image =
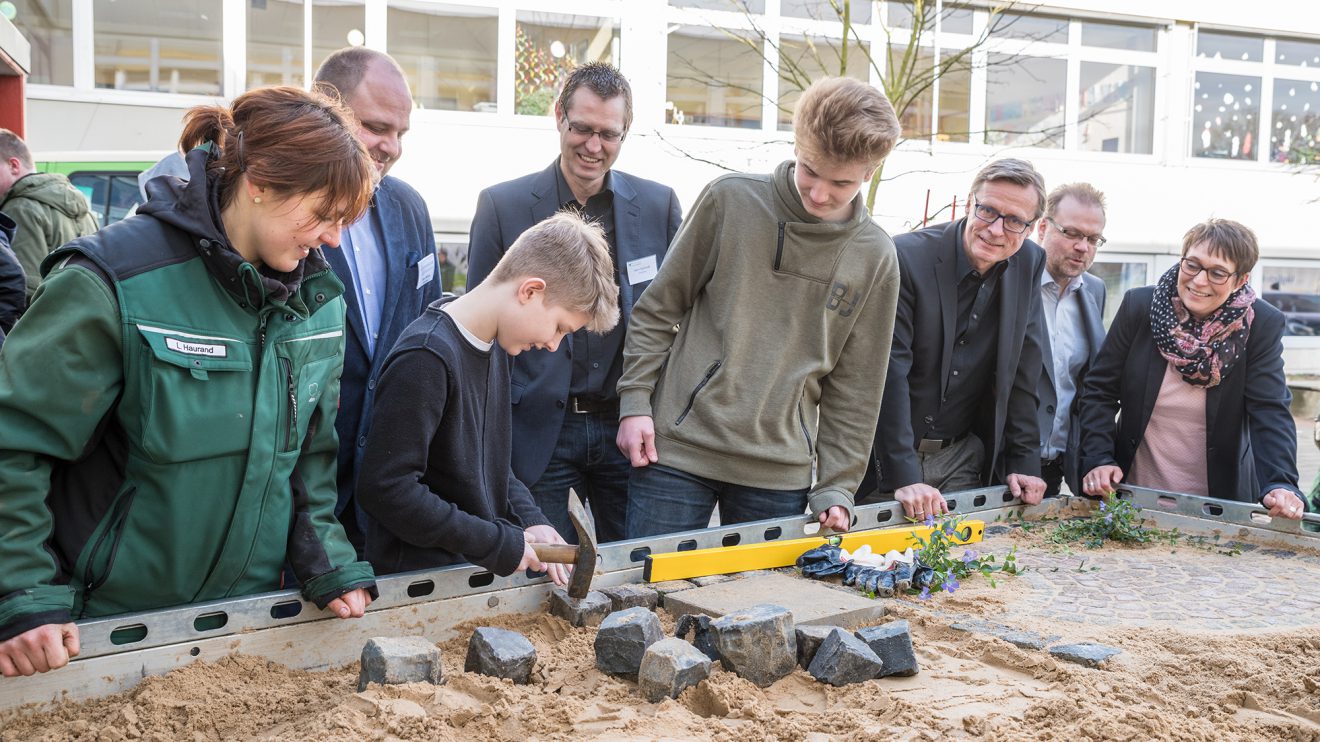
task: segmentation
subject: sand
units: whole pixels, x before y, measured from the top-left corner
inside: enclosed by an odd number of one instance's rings
[[[131,692],[96,701],[0,716],[0,740],[242,739],[327,740],[728,740],[1003,740],[1320,740],[1320,618],[1282,629],[1222,631],[1173,621],[1135,626],[1041,619],[1035,611],[1045,597],[1041,582],[1021,577],[1004,579],[996,590],[980,579],[966,580],[964,590],[923,603],[912,598],[890,601],[890,617],[910,620],[922,671],[916,677],[875,680],[844,688],[825,687],[800,670],[763,690],[718,667],[708,681],[658,705],[644,702],[631,682],[601,674],[593,667],[593,629],[576,628],[548,615],[507,617],[496,624],[523,632],[537,648],[540,658],[529,686],[461,672],[471,624],[442,645],[447,683],[374,687],[356,694],[357,666],[326,672],[297,672],[259,658],[233,656],[145,680]],[[1098,641],[1124,650],[1101,670],[1058,661],[1045,652],[1019,649],[999,639],[952,629],[949,625],[970,615],[1072,640]],[[1014,532],[986,545],[998,551],[1016,541],[1024,564],[1042,572],[1098,557],[1080,550],[1070,555],[1044,549],[1037,534]],[[1103,556],[1143,565],[1149,562],[1277,558],[1266,555],[1231,557],[1158,547],[1104,550]],[[1158,604],[1162,594],[1153,589],[1144,599]],[[1320,568],[1292,561],[1289,570]]]

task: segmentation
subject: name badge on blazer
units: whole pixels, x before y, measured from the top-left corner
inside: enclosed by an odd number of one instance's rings
[[[427,254],[418,264],[418,275],[416,288],[420,289],[434,279],[436,259],[434,254]]]
[[[658,271],[656,255],[651,255],[626,262],[629,284],[634,285],[651,280],[657,275]]]

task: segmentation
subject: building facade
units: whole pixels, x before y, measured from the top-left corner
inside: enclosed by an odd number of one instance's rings
[[[32,44],[27,133],[36,152],[48,158],[154,159],[171,149],[187,106],[227,99],[263,83],[304,85],[325,54],[345,45],[362,44],[387,51],[404,67],[418,104],[396,173],[426,195],[443,245],[462,256],[467,226],[481,188],[545,166],[558,150],[550,111],[563,71],[581,61],[603,59],[619,65],[634,85],[635,121],[616,167],[671,184],[689,206],[706,182],[725,170],[766,170],[792,153],[789,111],[800,82],[828,71],[880,82],[903,63],[914,17],[911,3],[850,1],[848,36],[829,0],[178,0],[14,0],[14,23]],[[906,140],[886,163],[873,212],[893,234],[962,212],[970,175],[994,157],[1012,155],[1031,159],[1052,184],[1086,179],[1106,192],[1109,203],[1108,239],[1093,270],[1110,284],[1112,313],[1123,290],[1150,282],[1176,260],[1184,230],[1211,215],[1236,219],[1258,231],[1265,255],[1251,280],[1291,314],[1287,353],[1289,373],[1320,373],[1320,182],[1320,15],[1312,0],[1276,0],[1250,7],[1225,0],[1059,0],[993,13],[994,4],[930,2],[932,23],[920,30],[910,64],[925,70],[959,56],[903,113]]]

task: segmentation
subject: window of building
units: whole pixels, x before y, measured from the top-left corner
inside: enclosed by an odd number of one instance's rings
[[[1263,298],[1285,314],[1285,335],[1315,337],[1320,335],[1320,267],[1308,267],[1270,262],[1257,267],[1259,278],[1252,283]]]
[[[765,0],[670,0],[669,5],[675,7],[741,12],[752,14],[761,14],[765,12]]]
[[[992,22],[992,36],[999,38],[1052,43],[1068,43],[1069,21],[1065,18],[1058,18],[1034,14],[1003,13],[996,16]]]
[[[666,120],[671,124],[752,128],[760,128],[762,119],[763,58],[759,50],[742,41],[729,38],[721,29],[695,26],[677,26],[668,33]]]
[[[945,3],[942,14],[938,18],[942,33],[971,34],[973,29],[973,10],[956,6],[950,3]],[[914,3],[906,0],[891,0],[887,3],[886,24],[889,28],[911,29],[914,15]],[[924,29],[929,32],[934,30],[936,24],[935,3],[927,2],[926,7],[927,18],[924,24]]]
[[[247,9],[246,84],[248,89],[266,85],[282,85],[303,86],[305,70],[304,33],[304,8],[302,0],[269,0],[260,4],[254,3]]]
[[[841,71],[842,60],[840,39],[787,34],[779,36],[779,80],[778,87],[779,129],[790,130],[793,112],[801,92],[815,80],[826,75],[838,76]],[[870,66],[868,58],[869,46],[850,40],[849,53],[845,75],[863,81],[869,80]]]
[[[1256,154],[1261,78],[1206,72],[1198,72],[1195,79],[1192,124],[1193,156],[1227,159],[1254,160]]]
[[[1153,266],[1150,258],[1136,255],[1104,254],[1097,257],[1088,272],[1102,279],[1106,286],[1106,301],[1103,322],[1107,329],[1116,314],[1125,293],[1131,289],[1149,285],[1153,282]]]
[[[391,2],[387,17],[387,50],[403,69],[417,106],[424,109],[494,112],[496,108],[498,18],[496,9],[414,2]]]
[[[1278,79],[1274,82],[1272,122],[1270,132],[1271,160],[1275,162],[1298,164],[1305,164],[1320,161],[1320,81],[1305,81]]]
[[[931,84],[930,80],[935,54],[928,48],[920,48],[917,53],[915,81],[920,91],[900,113],[904,139],[928,140],[934,137],[937,141],[952,142],[965,142],[969,141],[971,69],[964,59],[951,66]],[[901,66],[907,46],[891,46],[887,69],[893,70]],[[933,105],[937,86],[939,97],[938,109]]]
[[[782,16],[796,18],[841,22],[843,3],[836,0],[780,0],[780,12]],[[869,24],[871,20],[873,2],[852,2],[849,7],[850,22],[856,24]]]
[[[615,19],[588,16],[519,11],[516,34],[515,109],[520,114],[545,115],[553,111],[554,101],[565,78],[574,67],[591,61],[605,61],[617,66],[619,62],[619,25]]]
[[[1210,31],[1202,29],[1197,32],[1197,56],[1210,59],[1216,59],[1259,62],[1263,58],[1263,37]]]
[[[1153,153],[1155,68],[1082,61],[1080,65],[1079,108],[1078,122],[1079,148],[1084,151],[1095,151],[1149,154]]]
[[[95,83],[97,87],[127,90],[210,95],[222,94],[222,59],[221,54],[222,0],[179,0],[167,3],[96,3],[93,13]]]
[[[31,69],[28,82],[38,84],[73,85],[73,36],[72,31],[73,21],[72,0],[13,0],[14,14],[12,21],[18,30],[31,44]]]
[[[141,197],[136,172],[76,172],[69,175],[70,183],[87,197],[91,212],[97,222],[98,226],[103,227],[123,219],[135,210],[140,203]]]
[[[1081,24],[1081,43],[1086,46],[1149,52],[1156,51],[1158,31],[1155,27],[1125,24],[1105,23],[1084,20]]]
[[[1067,60],[1019,56],[991,53],[988,58],[986,100],[986,122],[985,143],[998,146],[1031,146],[1047,148],[1063,147],[1066,118],[1066,92]]]
[[[312,74],[330,54],[347,46],[362,46],[365,42],[365,7],[362,0],[306,0],[312,4]]]
[[[1276,39],[1275,62],[1279,64],[1293,65],[1303,67],[1320,68],[1320,41],[1310,41],[1283,39]]]

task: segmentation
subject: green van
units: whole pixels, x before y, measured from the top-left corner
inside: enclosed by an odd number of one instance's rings
[[[52,172],[64,174],[89,200],[92,212],[101,228],[134,213],[141,200],[137,178],[139,173],[153,166],[157,160],[150,158],[150,153],[110,153],[76,152],[72,153],[46,153],[42,156],[34,156],[34,168],[40,172]]]

